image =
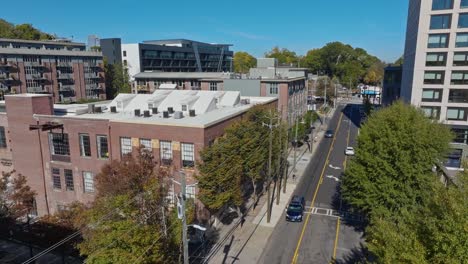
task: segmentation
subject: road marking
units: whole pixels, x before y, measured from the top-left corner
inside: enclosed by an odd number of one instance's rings
[[[304,221],[302,230],[296,247],[292,261],[292,264],[298,263],[297,262],[300,247],[305,233],[306,228],[310,218],[310,210],[309,213]],[[325,164],[324,165],[320,176],[320,180],[319,183],[323,180],[323,176],[329,160],[333,146],[335,142],[336,137],[335,136],[333,140],[328,153]],[[317,184],[316,190],[315,190],[312,201],[312,205],[314,205],[315,201],[319,188],[321,184]],[[339,129],[341,125],[341,121],[343,117],[343,112],[342,112],[339,119],[336,130],[336,134],[338,134]]]
[[[337,221],[336,234],[335,241],[334,245],[332,261],[335,260],[336,260],[336,253],[338,242],[339,231],[340,225],[340,219],[339,217]]]
[[[337,182],[341,180],[340,179],[332,175],[326,175],[327,178],[333,179]]]
[[[334,167],[334,166],[330,164],[329,167],[336,170],[341,170],[341,168],[339,167]]]

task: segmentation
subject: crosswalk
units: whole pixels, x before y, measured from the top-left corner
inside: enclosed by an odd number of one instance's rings
[[[314,207],[306,206],[305,214],[309,214],[327,216],[331,217],[344,219],[350,221],[354,221],[363,222],[365,219],[361,216],[357,214],[348,212],[346,211],[340,211],[332,209],[326,208]]]

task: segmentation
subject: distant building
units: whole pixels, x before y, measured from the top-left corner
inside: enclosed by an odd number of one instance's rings
[[[120,38],[108,38],[104,39],[100,39],[100,45],[103,56],[107,59],[107,63],[112,65],[118,63],[122,63],[121,40]]]
[[[307,109],[307,80],[308,70],[304,68],[284,67],[277,67],[276,59],[267,59],[261,58],[257,60],[259,67],[250,69],[249,75],[242,75],[230,73],[204,72],[143,72],[135,75],[135,80],[133,87],[135,93],[151,93],[160,88],[161,85],[169,83],[176,84],[176,89],[185,90],[228,91],[239,91],[242,96],[269,97],[278,97],[278,110],[282,112],[284,119],[289,121],[292,125],[296,117],[301,116]]]
[[[212,44],[183,39],[176,39],[172,40],[163,40],[143,41],[142,43],[128,44],[120,44],[120,42],[114,41],[115,47],[110,46],[108,40],[105,45],[100,45],[105,56],[119,50],[118,45],[121,45],[122,63],[127,68],[131,78],[140,72],[151,71],[174,72],[228,72],[232,71],[232,63],[233,51],[229,51],[231,44]],[[107,40],[103,39],[101,42]]]
[[[100,47],[100,40],[98,36],[96,35],[89,35],[88,38],[88,43],[87,41],[88,49],[90,49],[94,47]]]
[[[4,112],[0,112],[0,156],[2,172],[14,169],[27,177],[28,183],[36,194],[37,215],[51,214],[67,208],[74,200],[86,203],[91,202],[95,196],[94,176],[101,171],[102,166],[113,160],[120,160],[124,155],[135,153],[136,149],[142,146],[154,155],[154,161],[174,179],[179,181],[179,171],[184,171],[189,185],[195,183],[196,164],[200,161],[200,151],[224,133],[225,128],[243,116],[253,105],[260,104],[276,108],[277,97],[241,97],[239,92],[158,90],[151,94],[119,94],[111,103],[54,105],[50,95],[27,94],[5,96],[5,102],[0,102]],[[172,201],[180,190],[176,184],[169,187],[168,198]],[[197,191],[195,185],[187,189],[187,196],[197,198]]]
[[[389,66],[384,69],[383,91],[382,92],[382,105],[389,105],[400,98],[401,85],[402,77],[402,66]]]
[[[47,93],[52,95],[55,102],[69,102],[81,99],[105,99],[105,87],[102,52],[87,51],[85,45],[86,44],[67,41],[35,41],[12,39],[0,39],[0,90],[2,94],[29,93]]]

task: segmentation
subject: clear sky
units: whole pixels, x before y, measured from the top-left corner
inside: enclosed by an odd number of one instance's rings
[[[234,45],[233,51],[246,51],[260,57],[274,46],[285,47],[303,55],[310,49],[318,48],[329,42],[338,41],[366,49],[370,53],[388,62],[396,60],[403,52],[405,35],[408,0],[292,0],[286,1],[264,0],[240,0],[232,1],[198,0],[88,0],[68,1],[46,0],[17,0],[15,1],[2,1],[2,13],[0,17],[14,23],[29,23],[45,32],[54,33],[62,37],[74,37],[75,41],[87,42],[87,35],[95,34],[102,38],[121,36],[123,43],[132,43],[151,39],[184,38],[215,43],[229,43]]]

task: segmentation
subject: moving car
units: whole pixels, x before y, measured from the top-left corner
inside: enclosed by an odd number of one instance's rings
[[[345,155],[351,156],[355,155],[355,152],[353,147],[347,147],[345,150]]]
[[[305,201],[304,197],[296,195],[294,195],[289,205],[288,206],[286,213],[286,221],[297,222],[302,222],[305,208]]]
[[[333,138],[333,130],[327,130],[325,133],[325,138]]]

